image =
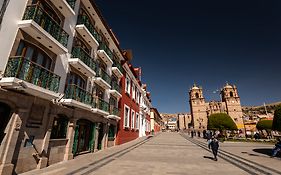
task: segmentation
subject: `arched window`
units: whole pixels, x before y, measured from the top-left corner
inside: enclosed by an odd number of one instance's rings
[[[32,4],[36,4],[40,6],[49,16],[50,17],[55,21],[56,21],[59,26],[61,23],[61,21],[58,15],[57,14],[48,3],[44,1],[46,0],[32,0]],[[42,27],[44,28],[44,21],[42,21],[41,24],[43,25]],[[47,23],[46,25],[48,25]]]
[[[107,65],[99,58],[97,60],[97,64],[100,69],[106,72]]]
[[[86,16],[89,21],[87,22],[89,22],[93,25],[91,26],[95,26],[95,21],[93,20],[92,19],[89,14],[88,14],[86,10],[82,9],[79,11],[79,15],[82,16]]]
[[[69,121],[67,117],[63,115],[58,115],[58,116],[54,118],[52,129],[51,135],[51,139],[62,139],[66,138],[68,124],[68,120]]]
[[[195,96],[197,98],[199,98],[199,95],[196,91]]]
[[[83,41],[76,37],[74,39],[74,47],[78,47],[83,49],[84,51],[90,55],[91,53],[91,49],[89,48],[88,47]]]
[[[49,70],[51,69],[51,66],[53,61],[44,51],[32,44],[25,41],[21,40],[18,48],[16,54],[16,56],[20,56],[24,57],[29,60],[40,65],[45,68]]]
[[[73,72],[71,72],[68,77],[67,84],[69,85],[73,84],[78,86],[79,87],[83,89],[85,89],[86,85],[86,81],[80,76],[77,74]]]
[[[95,84],[95,91],[96,95],[98,98],[103,99],[104,98],[105,90],[101,87],[99,85]]]
[[[230,97],[233,97],[233,93],[234,92],[230,91]]]

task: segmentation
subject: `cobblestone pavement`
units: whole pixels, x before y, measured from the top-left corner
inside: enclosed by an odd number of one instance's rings
[[[70,161],[57,164],[41,170],[37,170],[26,173],[24,175],[37,174],[65,174],[102,175],[122,175],[126,174],[131,175],[185,175],[213,174],[220,175],[261,174],[263,173],[254,173],[250,171],[243,170],[243,166],[238,166],[223,156],[219,158],[217,162],[212,160],[212,154],[203,146],[206,146],[205,140],[201,139],[192,139],[184,135],[182,137],[180,133],[167,132],[165,133],[161,133],[150,139],[141,138],[129,143],[92,154],[80,156]],[[246,154],[241,152],[239,146],[242,147],[243,152],[245,151],[243,147],[244,143],[240,143],[240,145],[232,145],[232,143],[221,143],[221,149],[227,149],[227,151],[231,151],[231,144],[232,146],[235,154],[246,156]],[[276,159],[271,159],[265,155],[258,158],[261,164],[263,159],[274,164],[280,164],[280,160]],[[246,148],[252,150],[252,147],[248,145]],[[278,174],[278,168],[273,174]],[[271,145],[264,145],[269,147],[273,145]],[[263,146],[259,145],[259,149]]]

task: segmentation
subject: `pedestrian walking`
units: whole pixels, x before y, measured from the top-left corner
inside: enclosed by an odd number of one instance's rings
[[[203,138],[206,139],[207,138],[207,134],[206,136],[207,133],[206,130],[203,130]]]
[[[199,130],[197,133],[198,138],[199,137],[200,137],[201,134]]]
[[[212,136],[211,140],[209,141],[208,148],[210,149],[211,147],[214,156],[214,160],[217,161],[217,155],[219,146],[219,142],[216,137]]]

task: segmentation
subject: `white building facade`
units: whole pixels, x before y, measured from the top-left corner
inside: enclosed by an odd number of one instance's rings
[[[121,63],[124,59],[118,42],[114,35],[102,18],[100,13],[93,1],[87,0],[12,0],[5,2],[0,31],[0,71],[1,75],[0,86],[0,109],[2,118],[0,128],[0,174],[22,173],[33,169],[40,168],[62,161],[71,159],[77,155],[101,150],[113,145],[118,123],[120,118],[118,104],[121,94],[119,84],[120,79],[123,75]]]

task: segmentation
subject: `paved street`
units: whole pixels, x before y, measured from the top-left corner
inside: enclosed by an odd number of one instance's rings
[[[241,174],[256,174],[243,170],[243,165],[240,167],[230,160],[239,158],[228,158],[222,154],[230,152],[234,153],[242,158],[248,159],[252,161],[257,161],[257,163],[264,163],[268,168],[273,170],[273,174],[279,174],[281,168],[275,166],[280,165],[280,160],[270,158],[262,153],[252,152],[254,146],[260,148],[272,148],[272,145],[239,143],[221,143],[221,150],[225,150],[227,152],[221,154],[224,158],[219,157],[219,160],[216,162],[211,159],[212,155],[204,146],[206,146],[205,140],[201,139],[191,139],[188,137],[185,138],[178,133],[166,132],[158,135],[149,139],[142,138],[127,144],[108,149],[94,154],[80,156],[71,161],[65,162],[51,166],[42,170],[38,170],[27,173],[24,175],[35,174],[78,174],[113,175],[111,174],[119,175],[123,174],[138,175],[156,175],[160,174],[175,175],[193,174],[191,175],[202,174],[233,174],[237,175]],[[259,175],[263,173],[255,173]]]

